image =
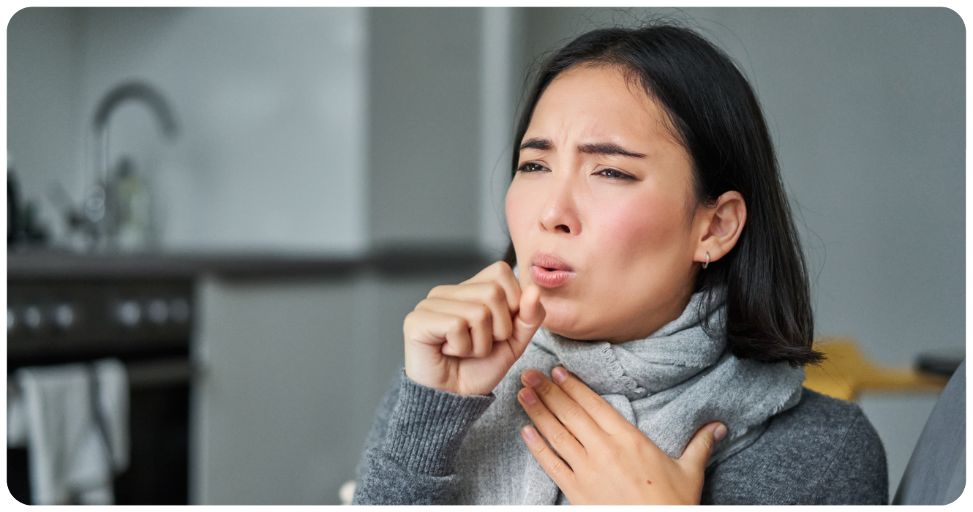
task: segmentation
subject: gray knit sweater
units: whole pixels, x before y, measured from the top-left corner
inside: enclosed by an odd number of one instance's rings
[[[772,418],[763,434],[747,448],[708,468],[702,498],[702,504],[888,504],[888,481],[885,451],[876,431],[856,404],[835,399],[804,389],[800,404]],[[459,504],[455,456],[469,428],[495,400],[495,396],[461,396],[432,389],[413,382],[401,372],[397,383],[386,394],[378,410],[376,420],[367,436],[365,450],[358,469],[358,481],[354,504]]]

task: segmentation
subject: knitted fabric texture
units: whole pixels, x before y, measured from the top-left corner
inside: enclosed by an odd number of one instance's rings
[[[586,383],[671,457],[679,457],[699,428],[717,419],[728,427],[728,435],[715,446],[708,464],[716,463],[751,444],[760,435],[770,417],[799,403],[804,372],[785,363],[763,363],[732,356],[726,345],[724,292],[717,290],[714,310],[698,314],[705,292],[694,293],[681,315],[644,339],[620,343],[570,340],[541,328],[535,335],[529,347],[493,392],[496,399],[470,428],[456,455],[460,503],[486,503],[553,504],[566,502],[562,493],[532,457],[519,437],[519,429],[530,421],[516,400],[521,372],[532,367],[548,373],[554,366],[562,365]],[[712,337],[702,327],[707,322]]]

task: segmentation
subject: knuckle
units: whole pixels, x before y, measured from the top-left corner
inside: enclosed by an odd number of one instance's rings
[[[415,324],[420,321],[423,314],[423,312],[416,308],[405,315],[403,322],[403,324],[411,326]]]
[[[454,317],[450,322],[450,331],[457,333],[461,333],[466,330],[468,330],[468,326],[466,320],[461,317]]]
[[[626,428],[623,432],[620,437],[625,441],[628,446],[637,446],[644,442],[646,438],[642,432],[635,428]]]
[[[563,447],[567,445],[571,438],[571,435],[565,430],[561,430],[554,434],[551,440],[554,446],[559,446]]]
[[[432,298],[439,297],[443,296],[445,287],[444,285],[437,285],[432,288],[427,294],[427,298]]]
[[[546,443],[542,442],[537,442],[539,443],[534,443],[530,446],[536,455],[540,456],[549,450],[549,448]]]
[[[585,440],[584,447],[587,454],[597,460],[603,460],[602,457],[611,457],[612,455],[611,449],[614,444],[611,438],[607,437],[596,436]]]
[[[506,262],[501,260],[495,264],[497,273],[502,276],[514,277],[513,271],[511,266]]]
[[[572,404],[567,406],[565,410],[565,415],[568,417],[579,417],[582,415],[582,411],[580,407],[576,404]]]
[[[479,324],[481,326],[485,327],[492,322],[492,315],[489,307],[485,305],[481,304],[474,313],[473,319],[475,323]]]
[[[503,300],[505,298],[505,294],[502,288],[499,283],[491,282],[487,284],[485,295],[488,301],[496,303]]]
[[[609,451],[615,447],[620,446],[635,447],[639,446],[638,441],[639,441],[638,437],[629,429],[622,428],[621,430],[610,433],[606,441],[605,446]]]
[[[603,457],[607,460],[617,460],[620,455],[630,455],[635,451],[635,446],[623,439],[614,438],[616,439],[608,439],[593,445],[594,449],[590,452],[598,456]]]

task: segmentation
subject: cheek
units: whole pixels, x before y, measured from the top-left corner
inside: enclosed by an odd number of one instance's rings
[[[641,197],[625,201],[617,201],[603,205],[593,220],[598,223],[602,241],[599,246],[612,248],[616,259],[631,262],[635,259],[652,259],[667,247],[671,247],[683,221],[679,209],[667,201],[656,198]]]
[[[508,188],[506,195],[505,208],[505,213],[508,230],[516,247],[528,223],[528,211],[530,207],[529,203],[522,198],[523,194],[523,187],[519,187],[515,180]]]
[[[536,221],[536,206],[530,201],[531,193],[524,184],[518,185],[516,178],[507,189],[505,204],[505,212],[507,228],[514,250],[518,267],[523,268],[521,258],[530,248],[531,225]],[[521,272],[519,277],[521,287],[528,286],[530,280],[529,273]]]

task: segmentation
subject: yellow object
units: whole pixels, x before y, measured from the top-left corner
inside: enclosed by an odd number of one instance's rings
[[[857,399],[861,392],[940,392],[947,382],[947,378],[923,374],[911,369],[884,368],[869,362],[852,338],[824,338],[814,342],[814,349],[824,353],[826,359],[819,365],[806,365],[804,386],[812,390],[832,397],[851,401]]]

